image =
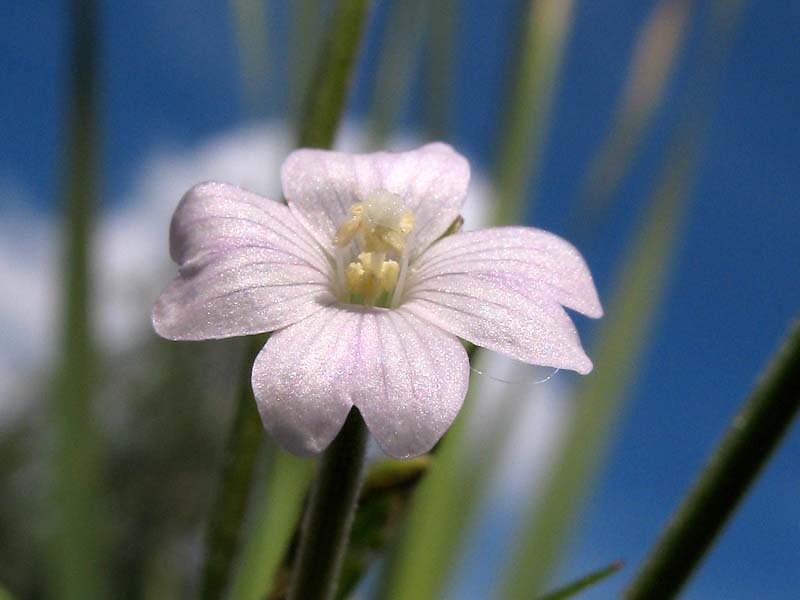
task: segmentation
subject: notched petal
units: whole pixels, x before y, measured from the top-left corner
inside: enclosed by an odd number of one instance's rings
[[[460,409],[466,394],[469,377],[469,361],[462,344],[453,336],[402,310],[375,312],[365,317],[361,334],[359,371],[362,377],[360,385],[354,388],[353,402],[358,407],[377,442],[386,453],[396,458],[404,459],[424,453],[431,449],[451,425]]]
[[[348,344],[341,342],[353,337],[357,322],[347,312],[332,308],[326,308],[307,319],[274,333],[257,357],[252,370],[252,386],[262,420],[266,430],[288,451],[298,455],[316,454],[324,450],[338,433],[352,405],[345,383],[351,380],[353,367]]]
[[[461,343],[454,337],[401,310],[350,307],[342,308],[328,307],[303,321],[274,333],[254,364],[252,383],[264,425],[287,450],[297,454],[313,454],[321,451],[335,438],[353,404],[359,409],[370,431],[384,451],[397,458],[406,458],[426,452],[437,442],[455,418],[465,397],[469,375],[468,359]]]
[[[183,340],[212,339],[261,333],[283,327],[307,316],[335,300],[330,292],[330,266],[323,251],[294,218],[287,207],[232,185],[217,183],[204,183],[193,187],[182,199],[173,217],[170,230],[170,246],[172,257],[179,265],[179,273],[155,302],[152,318],[155,331],[167,339]]]

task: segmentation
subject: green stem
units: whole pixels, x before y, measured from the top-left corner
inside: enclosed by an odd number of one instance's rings
[[[427,49],[424,64],[424,86],[422,104],[424,128],[427,134],[433,139],[444,139],[448,136],[452,114],[452,105],[454,82],[454,61],[456,42],[456,34],[459,23],[459,8],[456,0],[440,0],[424,3],[428,13]],[[406,12],[411,10],[408,2],[399,3]]]
[[[357,409],[353,408],[339,434],[323,455],[304,521],[301,539],[290,588],[289,600],[330,600],[334,595],[355,512],[356,502],[362,481],[368,435],[365,423]]]
[[[250,383],[249,370],[255,356],[264,344],[264,336],[251,338],[244,370],[239,379],[236,411],[227,440],[223,465],[210,516],[207,533],[206,558],[203,571],[200,597],[204,600],[213,600],[220,597],[228,581],[232,560],[236,549],[240,527],[245,513],[255,465],[263,437],[263,430]]]
[[[784,344],[771,363],[762,379],[732,423],[720,445],[672,520],[624,596],[625,600],[654,600],[674,598],[693,572],[776,447],[800,408],[800,321],[797,321]]]
[[[289,35],[287,51],[287,91],[288,111],[292,124],[299,124],[301,119],[306,115],[301,114],[301,109],[307,93],[313,68],[317,60],[321,34],[326,17],[326,11],[321,8],[318,0],[293,0],[288,4],[290,8]]]
[[[303,147],[328,148],[332,146],[335,133],[344,110],[349,85],[363,32],[371,4],[371,0],[339,0],[334,8],[320,53],[311,86],[305,98],[300,126],[299,145]]]
[[[527,207],[532,206],[532,195],[525,192],[536,188],[531,179],[538,176],[549,121],[567,39],[571,28],[574,0],[529,0],[525,5],[525,14],[521,23],[522,37],[516,70],[504,120],[495,170],[496,194],[495,224],[515,222],[519,219],[524,197],[528,199]]]
[[[50,514],[52,519],[51,593],[66,600],[107,597],[106,519],[102,499],[100,438],[94,416],[93,395],[96,391],[97,357],[91,317],[91,282],[92,230],[97,194],[98,164],[97,137],[97,87],[98,9],[95,0],[73,0],[69,4],[70,30],[70,86],[64,167],[65,188],[63,290],[64,323],[56,389],[52,396],[52,414],[54,429],[51,469],[53,473]]]

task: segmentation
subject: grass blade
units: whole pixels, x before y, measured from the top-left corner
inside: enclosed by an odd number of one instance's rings
[[[395,598],[413,598],[417,600],[432,600],[437,598],[444,580],[455,558],[452,545],[453,522],[458,512],[453,509],[453,492],[462,476],[462,460],[467,444],[467,437],[463,434],[469,420],[470,404],[468,400],[437,449],[434,463],[416,490],[409,512],[405,519],[401,533],[387,560],[376,596],[377,600],[391,600]]]
[[[542,596],[536,600],[563,600],[572,597],[590,587],[600,582],[620,570],[623,566],[621,562],[616,562],[603,568]]]
[[[250,532],[242,552],[237,575],[232,584],[229,600],[260,600],[267,597],[285,551],[297,527],[304,497],[313,473],[313,460],[293,456],[283,451],[270,441],[268,447],[269,460],[263,492],[257,503],[249,528]]]
[[[531,0],[525,16],[522,46],[507,113],[508,117],[503,126],[503,134],[495,168],[495,180],[497,187],[497,206],[496,223],[501,224],[518,221],[524,196],[532,201],[532,196],[523,192],[530,188],[529,181],[538,174],[541,154],[547,134],[548,123],[567,38],[570,30],[573,0]]]
[[[347,97],[347,93],[367,19],[372,4],[371,0],[339,0],[335,4],[323,42],[310,88],[304,100],[298,145],[302,147],[328,148],[332,146],[335,133],[344,110]]]
[[[417,492],[406,524],[384,572],[380,590],[380,598],[413,597],[417,599],[436,598],[442,590],[455,562],[469,522],[482,498],[485,485],[504,446],[499,431],[505,426],[502,416],[496,420],[480,444],[469,443],[463,438],[472,403],[468,397],[457,422],[445,437],[434,466]],[[520,56],[516,87],[511,98],[511,112],[497,165],[498,201],[494,222],[504,224],[516,219],[531,170],[528,166],[535,163],[544,137],[539,132],[547,118],[570,20],[572,1],[533,0],[529,5],[523,33],[525,43]],[[481,446],[480,460],[476,460],[471,451]],[[459,511],[452,510],[453,503],[458,503]]]
[[[412,597],[419,600],[437,598],[443,588],[454,564],[469,522],[482,497],[482,491],[503,447],[501,436],[488,434],[484,440],[482,460],[472,460],[471,445],[464,437],[473,404],[468,397],[456,422],[444,438],[434,465],[415,495],[410,512],[397,544],[391,553],[381,579],[378,597],[383,599]],[[543,139],[538,130],[547,116],[571,13],[572,1],[534,0],[530,4],[524,34],[526,42],[522,52],[517,84],[512,99],[512,111],[497,167],[498,192],[499,200],[493,220],[499,224],[509,223],[517,217],[530,171],[523,165],[534,161]],[[495,433],[502,428],[502,418],[493,424]],[[455,501],[460,510],[452,510]],[[431,35],[436,38],[436,26]]]
[[[241,524],[245,514],[253,477],[254,468],[264,434],[250,382],[250,366],[264,343],[263,335],[249,340],[249,350],[239,377],[240,382],[234,418],[227,440],[218,489],[211,509],[207,531],[206,554],[203,570],[200,597],[204,600],[220,598],[228,582],[231,565],[238,542]]]
[[[251,116],[264,114],[268,107],[269,95],[269,55],[266,3],[262,0],[231,0],[232,21],[238,45],[240,65],[240,73],[243,86],[245,107]]]
[[[629,67],[629,73],[608,135],[589,168],[584,191],[584,210],[588,211],[592,221],[596,220],[611,198],[630,167],[649,126],[662,103],[686,34],[693,6],[692,0],[660,0],[653,8],[639,34]]]
[[[448,137],[454,85],[456,38],[455,26],[458,21],[459,9],[457,0],[440,0],[426,3],[428,15],[428,31],[425,56],[423,118],[426,132],[432,139],[444,139]]]
[[[626,600],[654,600],[674,598],[694,571],[765,464],[800,410],[800,319],[794,325],[782,347],[771,362],[760,382],[731,424],[726,434],[668,526],[624,596]]]
[[[381,48],[369,118],[369,145],[373,148],[380,149],[398,121],[403,108],[403,103],[407,101],[421,53],[420,48],[425,28],[426,5],[420,0],[400,1],[396,0],[390,4],[387,29]]]
[[[288,77],[288,111],[293,123],[299,125],[301,116],[305,116],[301,111],[307,95],[313,69],[319,53],[321,32],[326,13],[325,6],[318,0],[294,0],[289,4],[288,45],[289,70]]]
[[[63,273],[63,304],[65,308],[57,386],[53,399],[55,446],[52,453],[53,483],[51,513],[54,519],[52,546],[52,591],[57,597],[69,600],[107,597],[107,588],[103,528],[106,524],[100,501],[99,460],[99,437],[94,425],[92,397],[95,390],[95,341],[91,330],[90,281],[91,232],[97,192],[97,92],[96,85],[98,36],[96,3],[92,0],[73,0],[70,5],[71,43],[71,91],[64,171],[66,177],[64,235],[65,241]]]

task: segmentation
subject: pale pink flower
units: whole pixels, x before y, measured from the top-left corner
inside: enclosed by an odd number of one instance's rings
[[[352,406],[356,406],[379,445],[391,456],[403,458],[429,451],[452,423],[465,397],[469,376],[469,360],[460,338],[528,363],[587,372],[593,367],[563,306],[596,318],[603,313],[587,266],[576,248],[553,234],[527,227],[503,227],[444,235],[457,218],[468,186],[469,163],[446,144],[432,143],[412,152],[357,155],[310,149],[295,150],[282,166],[282,184],[288,206],[224,183],[201,183],[190,190],[177,207],[170,229],[170,253],[180,273],[160,296],[153,309],[153,326],[161,336],[176,340],[201,340],[273,332],[253,365],[252,385],[264,426],[289,452],[308,455],[322,451],[334,439]]]

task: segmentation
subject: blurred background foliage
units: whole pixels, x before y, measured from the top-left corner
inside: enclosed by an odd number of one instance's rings
[[[462,415],[431,455],[403,463],[376,458],[369,468],[339,593],[341,599],[536,598],[557,587],[585,598],[617,597],[630,579],[773,349],[800,300],[797,266],[799,213],[795,199],[767,198],[756,177],[714,187],[715,154],[768,173],[796,195],[797,172],[753,150],[726,155],[713,123],[738,83],[725,78],[733,59],[755,55],[798,75],[799,59],[748,46],[760,34],[784,36],[779,20],[800,26],[794,4],[775,2],[752,7],[744,0],[655,0],[651,1],[509,0],[493,3],[453,0],[297,1],[233,0],[219,7],[168,1],[147,34],[169,40],[162,51],[182,76],[144,75],[158,56],[139,51],[123,20],[138,9],[90,0],[72,0],[43,16],[43,26],[60,31],[53,44],[65,84],[47,113],[57,140],[51,158],[60,165],[58,181],[35,189],[60,201],[31,203],[61,224],[59,267],[55,271],[58,327],[46,337],[58,350],[32,365],[10,393],[16,400],[0,421],[0,598],[283,598],[292,563],[298,519],[313,471],[313,460],[290,457],[261,434],[246,384],[250,341],[169,344],[148,333],[123,347],[113,345],[97,327],[97,256],[104,251],[99,223],[133,176],[116,137],[139,144],[135,129],[178,118],[194,140],[209,130],[204,110],[226,115],[226,128],[269,121],[273,126],[253,130],[270,152],[250,157],[237,176],[272,194],[280,158],[294,145],[328,146],[335,133],[341,108],[347,108],[337,144],[364,151],[432,139],[446,139],[473,159],[477,191],[470,200],[485,223],[529,222],[557,231],[579,245],[596,274],[607,315],[597,326],[578,322],[597,368],[588,378],[532,370],[474,350],[474,377]],[[752,530],[733,535],[721,562],[687,589],[687,597],[786,598],[800,587],[799,575],[784,570],[800,556],[797,509],[782,507],[754,543]],[[706,315],[674,298],[675,264],[691,274],[680,286],[712,285],[713,260],[679,260],[691,215],[714,253],[754,253],[756,232],[781,244],[736,266],[746,276],[769,260],[773,270],[754,274],[776,284],[737,290],[735,276],[722,282],[738,312],[722,306],[718,312],[743,334],[710,344],[717,331],[692,325]],[[714,223],[739,202],[762,203],[769,225],[736,221],[745,250],[726,249]],[[798,483],[782,484],[796,466],[796,432],[760,494],[798,497]],[[165,244],[147,285],[137,288],[137,329],[145,332],[150,295],[169,278]],[[126,77],[140,77],[165,105],[134,106],[124,96]],[[758,542],[776,566],[756,576],[749,545]],[[744,199],[715,197],[696,210],[697,197],[741,186]],[[718,408],[683,415],[674,394]],[[797,160],[797,132],[774,143]],[[689,374],[667,364],[679,354],[697,369]],[[670,418],[694,437],[658,429]],[[765,119],[764,113],[742,112],[724,122]],[[750,311],[763,330],[758,338],[743,323]],[[797,85],[763,81],[781,92],[797,95]],[[3,8],[22,25],[29,16],[22,8]],[[739,78],[763,76],[756,59]],[[751,513],[757,530],[772,504]],[[178,197],[155,198],[170,211]],[[735,372],[733,377],[712,372],[714,364]],[[130,237],[126,244],[148,244],[154,239]],[[600,86],[588,73],[595,70],[607,77]],[[166,232],[167,221],[147,224]]]

